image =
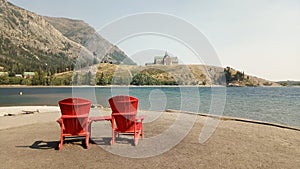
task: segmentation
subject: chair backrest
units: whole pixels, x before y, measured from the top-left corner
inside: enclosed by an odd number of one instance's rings
[[[67,98],[60,101],[59,100],[59,104],[61,111],[62,115],[83,115],[87,114],[88,116],[90,109],[91,105],[91,101],[86,99],[80,98]]]
[[[116,122],[117,127],[119,131],[124,132],[130,132],[134,130],[134,121],[136,117],[138,106],[138,99],[131,96],[127,96],[122,95],[118,96],[115,96],[109,99],[109,103],[112,110],[112,115]]]
[[[65,128],[65,133],[74,134],[74,135],[86,132],[85,130],[86,126],[88,123],[88,118],[91,105],[92,102],[89,100],[81,98],[67,98],[58,102],[61,110],[62,116],[66,115],[73,116],[73,118],[63,118],[63,120]],[[75,118],[79,116],[84,116],[84,118]]]

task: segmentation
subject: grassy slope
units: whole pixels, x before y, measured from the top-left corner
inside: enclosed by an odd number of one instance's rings
[[[102,63],[103,64],[99,64],[97,73],[94,77],[95,83],[96,84],[102,76],[106,81],[106,82],[111,81],[112,84],[117,84],[117,79],[121,78],[126,81],[125,84],[129,84],[133,77],[139,73],[143,73],[148,75],[163,82],[170,81],[175,81],[179,85],[224,85],[225,83],[224,68],[212,66],[196,65],[174,65],[166,66],[160,65],[142,66],[122,65],[118,65]],[[263,79],[248,75],[245,75],[245,80],[233,82],[234,83],[244,87],[246,85],[251,86],[280,86],[273,82]],[[59,76],[65,76],[65,73]]]

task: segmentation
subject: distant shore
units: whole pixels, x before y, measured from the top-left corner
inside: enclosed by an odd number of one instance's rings
[[[201,87],[205,88],[214,87],[234,87],[236,86],[231,86],[213,85],[139,85],[141,86],[135,85],[116,85],[96,86],[89,86],[85,85],[79,86],[64,86],[66,85],[58,86],[55,85],[51,86],[42,86],[40,85],[36,86],[20,85],[0,85],[0,88],[78,88],[76,87],[81,88],[88,87],[103,88],[120,87],[197,87],[201,88]],[[300,87],[300,86],[238,86],[241,87],[262,87],[266,88],[271,87],[269,88],[284,87]]]

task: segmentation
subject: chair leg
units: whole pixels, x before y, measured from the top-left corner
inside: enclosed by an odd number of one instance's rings
[[[91,127],[92,123],[91,121],[88,125],[88,131],[90,134],[89,133],[90,137],[92,135],[91,132]]]
[[[136,133],[134,133],[134,145],[136,146],[138,143],[138,141],[140,133],[138,132]]]
[[[91,135],[87,134],[85,139],[86,149],[88,149],[90,136]]]
[[[113,145],[115,140],[115,132],[116,131],[112,130],[112,134],[111,145]]]
[[[62,148],[63,143],[64,139],[64,137],[62,135],[60,138],[60,142],[58,146],[58,150],[61,150]]]

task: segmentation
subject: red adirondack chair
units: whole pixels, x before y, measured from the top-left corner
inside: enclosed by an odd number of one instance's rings
[[[144,138],[143,124],[142,123],[144,119],[144,117],[137,118],[138,99],[131,96],[126,96],[120,95],[122,96],[115,96],[109,99],[109,103],[111,107],[112,111],[112,137],[111,144],[114,144],[115,138],[115,134],[126,134],[130,134],[134,135],[134,145],[138,145],[138,140],[140,135]],[[115,125],[115,121],[116,123],[116,128]]]
[[[89,127],[89,123],[88,118],[91,105],[91,101],[81,98],[67,98],[58,102],[61,110],[62,115],[61,116],[57,121],[59,124],[61,128],[60,138],[60,142],[58,148],[59,149],[61,149],[64,141],[66,137],[85,137],[85,144],[86,148],[88,148],[89,140],[89,136],[90,136],[88,128]]]

